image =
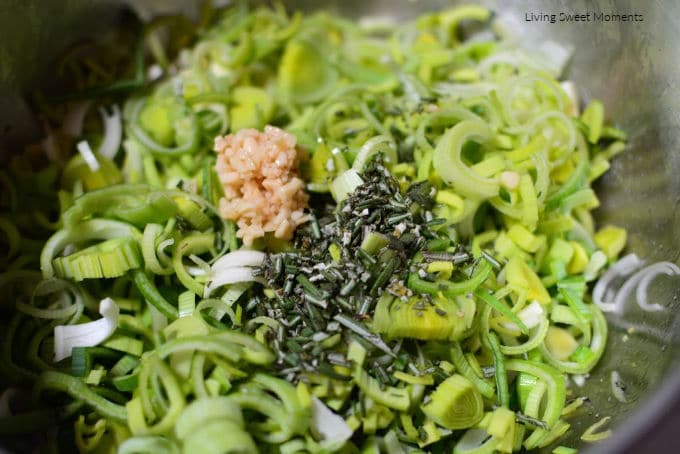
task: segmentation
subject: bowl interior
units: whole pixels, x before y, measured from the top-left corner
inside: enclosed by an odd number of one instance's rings
[[[611,169],[596,185],[601,205],[597,212],[597,221],[624,226],[629,232],[628,250],[649,262],[664,260],[678,262],[680,255],[680,177],[680,132],[680,117],[675,108],[680,100],[680,47],[675,43],[680,25],[680,2],[594,1],[484,1],[527,43],[537,43],[548,39],[573,46],[575,52],[566,77],[575,81],[584,101],[596,97],[604,102],[609,120],[629,134],[628,149],[613,161]],[[680,283],[677,277],[661,277],[654,281],[650,297],[667,307],[662,312],[644,312],[631,300],[622,313],[609,317],[610,333],[606,355],[591,375],[581,393],[591,399],[571,422],[573,427],[562,443],[569,446],[580,446],[579,438],[584,429],[602,416],[612,416],[615,436],[592,450],[614,452],[633,442],[641,443],[638,435],[655,425],[680,394],[680,374],[675,373],[680,345]],[[30,88],[47,80],[46,65],[57,51],[79,38],[116,25],[127,18],[125,2],[72,0],[59,6],[37,0],[10,2],[0,6],[0,28],[3,38],[0,42],[0,82],[0,157],[39,132],[23,96]],[[403,19],[430,10],[450,6],[452,2],[443,0],[332,0],[320,3],[313,0],[285,1],[288,7],[309,10],[323,8],[351,17],[382,16]],[[643,19],[637,22],[595,21],[583,23],[559,22],[559,14],[588,13],[638,13]],[[192,14],[199,2],[157,0],[136,3],[135,7],[145,16],[182,9]],[[626,385],[627,404],[617,401],[611,394],[610,377],[612,370],[618,371]],[[527,14],[557,14],[557,21],[527,21]]]

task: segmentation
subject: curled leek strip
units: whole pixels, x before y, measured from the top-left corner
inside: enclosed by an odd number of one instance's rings
[[[490,263],[485,260],[481,260],[475,267],[472,276],[468,279],[460,282],[442,281],[433,282],[422,279],[415,273],[410,273],[408,280],[408,287],[415,292],[436,295],[441,292],[449,298],[473,292],[488,278],[492,268]]]
[[[130,417],[129,424],[131,430],[134,435],[159,435],[172,430],[176,421],[186,404],[184,395],[181,390],[174,372],[157,355],[152,353],[144,358],[139,377],[139,396],[128,402],[126,406]],[[163,393],[168,402],[163,415],[154,410],[153,400],[162,399],[161,392]],[[152,385],[159,379],[163,386],[163,390]],[[148,425],[147,419],[157,419],[152,425]]]
[[[94,346],[99,344],[111,336],[117,327],[119,314],[119,306],[110,298],[105,298],[100,302],[99,311],[102,316],[100,320],[78,325],[59,325],[54,327],[54,344],[55,352],[54,361],[57,362],[70,356],[73,347]]]
[[[188,435],[199,427],[203,423],[208,420],[225,418],[235,423],[241,428],[245,425],[241,409],[238,404],[228,397],[224,396],[200,399],[194,401],[186,407],[178,419],[174,429],[175,433],[179,439],[183,439]]]
[[[216,454],[235,452],[246,454],[255,454],[259,452],[251,436],[247,431],[230,420],[224,419],[211,420],[202,425],[184,439],[183,444],[184,452],[190,453],[193,452]]]
[[[172,321],[178,317],[178,309],[166,300],[166,299],[158,290],[152,279],[147,273],[140,269],[132,271],[133,281],[137,288],[147,302],[155,307],[162,314]]]
[[[213,353],[230,361],[236,362],[241,358],[242,352],[241,348],[230,343],[226,343],[217,336],[190,336],[178,338],[165,343],[155,351],[161,360],[172,354],[184,352],[196,352]]]
[[[174,249],[172,261],[175,273],[182,284],[188,289],[199,295],[203,295],[205,286],[192,277],[187,271],[182,261],[184,255],[199,254],[207,252],[213,249],[215,238],[214,233],[197,233],[186,237],[180,241]]]
[[[541,345],[548,331],[550,323],[546,315],[542,313],[536,326],[530,328],[529,338],[525,342],[518,345],[510,345],[500,344],[500,349],[503,354],[513,356],[525,353]],[[489,330],[489,322],[488,318],[492,308],[488,305],[482,312],[480,323],[480,328],[483,333]]]
[[[361,172],[369,161],[377,154],[382,153],[385,158],[385,162],[389,165],[393,165],[397,163],[396,145],[391,137],[383,135],[379,135],[368,140],[363,144],[354,160],[352,167],[354,170]]]
[[[130,200],[137,201],[140,206],[142,203],[142,197],[146,196],[152,190],[150,186],[143,184],[125,184],[109,186],[88,192],[75,199],[73,203],[63,214],[63,220],[65,227],[72,227],[82,220],[97,213],[112,207],[129,205]]]
[[[249,425],[256,437],[269,443],[280,443],[289,440],[292,436],[303,433],[307,428],[309,413],[310,409],[302,406],[295,388],[289,383],[283,380],[262,374],[256,374],[251,382],[241,387],[241,391],[228,396],[243,408],[253,410],[268,416],[274,424],[260,423],[253,423]],[[279,399],[272,397],[269,393],[273,394]]]
[[[544,412],[541,418],[551,427],[556,423],[560,416],[565,402],[566,388],[565,377],[552,367],[538,362],[516,359],[511,359],[506,361],[505,365],[508,371],[522,372],[533,375],[545,382],[547,386],[548,398]]]
[[[472,169],[463,162],[461,154],[464,144],[469,141],[487,142],[491,137],[491,131],[488,125],[480,120],[464,120],[448,130],[444,134],[440,139],[434,151],[433,163],[443,180],[452,185],[457,191],[470,197],[479,198],[489,198],[495,196],[499,189],[499,183],[493,178],[484,178],[475,173]]]
[[[192,153],[196,151],[199,145],[200,139],[200,125],[192,109],[185,105],[183,111],[186,117],[181,120],[187,123],[181,125],[188,130],[188,140],[173,147],[166,146],[156,141],[144,128],[140,123],[140,115],[145,106],[145,100],[141,99],[130,103],[129,109],[129,118],[127,127],[131,135],[137,139],[141,145],[157,156],[171,156],[175,157],[183,154]]]
[[[592,314],[592,338],[589,345],[581,345],[581,350],[584,354],[580,357],[576,356],[579,360],[564,361],[557,359],[543,343],[540,348],[542,354],[546,361],[562,372],[574,374],[584,374],[590,371],[599,360],[604,352],[606,344],[608,328],[606,320],[600,309],[594,305],[590,305],[590,309]]]
[[[163,228],[160,224],[150,223],[145,226],[141,243],[141,249],[144,261],[145,267],[148,271],[158,275],[169,275],[174,273],[174,269],[170,266],[165,266],[159,258],[158,243],[160,243],[159,239],[162,238],[162,232]]]
[[[68,393],[75,399],[81,400],[91,407],[100,415],[117,421],[124,422],[127,418],[127,412],[125,407],[115,404],[94,392],[91,388],[78,378],[60,372],[52,371],[46,371],[41,375],[36,383],[35,394],[39,394],[47,390],[56,390]]]
[[[33,317],[40,318],[57,320],[62,319],[67,319],[74,323],[81,316],[84,309],[89,300],[83,289],[71,282],[61,279],[54,278],[41,281],[35,285],[29,304],[25,303],[21,301],[17,301],[16,306],[18,310]],[[43,304],[49,306],[43,308]]]

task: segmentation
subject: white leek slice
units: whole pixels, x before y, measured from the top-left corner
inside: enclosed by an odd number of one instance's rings
[[[119,314],[119,307],[113,299],[107,297],[100,301],[99,312],[103,317],[99,320],[77,325],[61,325],[55,326],[54,333],[55,340],[54,344],[55,354],[54,361],[57,362],[71,356],[72,347],[89,347],[98,345],[104,341],[113,334],[118,324]]]
[[[205,288],[204,293],[204,298],[208,298],[213,290],[225,285],[243,282],[261,281],[253,272],[253,267],[260,266],[264,261],[266,257],[265,253],[259,251],[249,250],[238,250],[227,254],[214,262],[211,267],[212,276],[211,281]]]
[[[453,452],[455,454],[461,454],[471,452],[479,453],[496,452],[495,447],[499,444],[499,440],[497,438],[490,436],[486,429],[481,429],[471,428],[466,431],[455,446]]]
[[[600,250],[596,250],[591,256],[589,261],[584,272],[585,281],[590,282],[596,279],[601,269],[607,264],[608,260],[606,254]]]
[[[208,298],[212,292],[214,290],[225,285],[243,282],[251,282],[261,280],[253,274],[253,268],[245,267],[232,267],[226,269],[215,275],[210,283],[205,287],[204,294],[204,298]]]
[[[576,374],[572,375],[572,377],[573,382],[579,387],[583,387],[584,386],[586,382],[587,376],[582,374]]]
[[[162,67],[158,64],[154,64],[150,66],[149,67],[147,71],[147,79],[150,81],[154,81],[158,79],[162,76],[164,72]]]
[[[648,294],[648,287],[652,280],[663,274],[672,276],[680,274],[680,268],[672,262],[657,262],[641,269],[627,279],[616,294],[613,304],[613,310],[619,312],[623,311],[625,303],[634,291],[637,302],[641,309],[648,312],[663,311],[665,307],[657,303],[648,303],[647,292]]]
[[[520,311],[518,315],[519,319],[525,324],[527,328],[531,329],[540,324],[542,318],[544,313],[544,310],[540,303],[535,300],[525,308]]]
[[[545,311],[538,301],[534,300],[517,314],[518,318],[523,322],[528,329],[532,329],[540,324],[546,318]],[[513,330],[519,333],[520,329],[514,322],[505,322],[501,325],[509,330]]]
[[[122,125],[121,114],[118,106],[114,105],[112,108],[112,112],[109,116],[105,109],[101,108],[99,110],[101,116],[104,129],[104,135],[103,140],[98,149],[98,154],[110,160],[114,159],[120,148],[122,139]]]
[[[332,411],[320,400],[316,397],[312,397],[311,414],[310,428],[312,432],[316,437],[320,438],[325,448],[332,450],[339,448],[352,436],[353,432],[343,418]]]
[[[100,165],[89,144],[87,141],[84,140],[77,143],[77,149],[92,172],[96,172],[100,169]]]
[[[262,252],[253,250],[237,250],[227,254],[215,261],[212,265],[212,271],[215,273],[229,268],[249,266],[258,266],[262,264],[266,256],[266,254]]]

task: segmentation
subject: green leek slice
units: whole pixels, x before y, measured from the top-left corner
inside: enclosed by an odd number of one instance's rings
[[[378,302],[373,319],[372,328],[375,332],[383,334],[389,339],[409,338],[424,340],[459,340],[466,331],[465,319],[459,315],[460,309],[456,303],[441,297],[435,297],[430,304],[420,297],[413,297],[405,302],[385,294]]]
[[[92,246],[65,257],[58,257],[53,262],[54,269],[58,277],[80,281],[84,279],[109,278],[121,276],[131,269],[139,268],[142,264],[142,259],[138,244],[133,238],[115,238]]]
[[[421,406],[422,411],[431,419],[441,426],[454,430],[468,428],[473,426],[483,418],[483,405],[482,396],[472,383],[462,375],[454,374],[441,383],[429,397],[429,402]]]

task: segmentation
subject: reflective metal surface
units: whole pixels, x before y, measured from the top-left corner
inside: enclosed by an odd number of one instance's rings
[[[668,260],[678,263],[680,256],[680,62],[680,1],[576,1],[482,1],[517,26],[516,31],[529,41],[552,40],[574,46],[575,54],[567,76],[576,82],[584,99],[595,97],[603,100],[609,120],[628,132],[630,139],[627,151],[615,159],[611,169],[596,186],[603,206],[597,212],[598,221],[624,226],[629,232],[628,250],[649,261]],[[644,313],[634,303],[620,316],[609,317],[611,332],[606,355],[580,392],[592,399],[572,422],[572,429],[561,443],[578,447],[580,433],[601,416],[612,415],[614,435],[609,441],[590,447],[588,452],[641,452],[678,451],[664,445],[665,436],[680,424],[680,371],[677,367],[680,349],[680,284],[677,279],[658,278],[651,295],[668,309],[662,312]],[[49,76],[44,65],[52,54],[77,38],[117,24],[126,5],[121,1],[70,0],[61,2],[6,0],[0,3],[0,154],[9,152],[36,131],[21,94]],[[290,6],[311,9],[325,8],[352,17],[371,15],[407,18],[428,10],[450,6],[453,2],[442,0],[337,0],[327,1],[301,0],[283,2]],[[539,13],[615,13],[643,15],[640,22],[573,22],[525,21],[526,13]],[[159,0],[145,1],[128,1],[146,15],[182,8],[191,12],[197,3]],[[626,384],[627,403],[621,404],[611,394],[609,381],[611,370],[618,370]]]

